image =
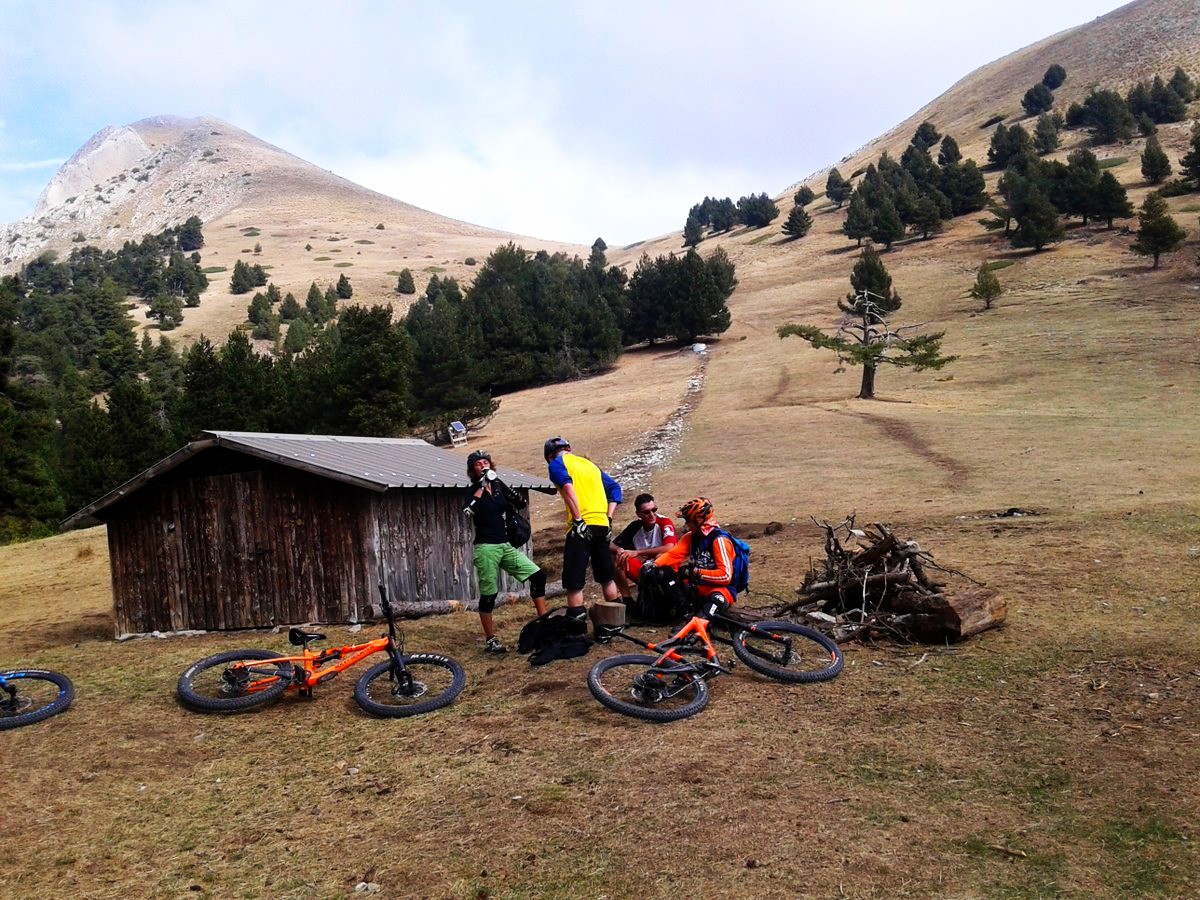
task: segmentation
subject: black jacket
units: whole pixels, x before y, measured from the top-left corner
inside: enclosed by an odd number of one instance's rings
[[[509,508],[522,509],[527,505],[522,495],[498,478],[490,482],[490,491],[486,489],[478,499],[474,496],[479,484],[475,484],[465,490],[464,511],[472,517],[475,528],[474,544],[497,543],[508,543],[506,519]]]

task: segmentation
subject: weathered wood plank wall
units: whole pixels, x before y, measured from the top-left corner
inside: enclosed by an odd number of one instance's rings
[[[378,606],[377,587],[381,564],[392,598],[405,598],[401,608],[408,613],[440,612],[458,605],[475,609],[479,592],[472,564],[472,525],[461,511],[461,489],[402,489],[379,494],[269,463],[248,462],[246,472],[174,472],[143,488],[111,512],[108,526],[117,634],[190,629],[217,630],[313,622],[357,622],[374,619]],[[527,596],[527,587],[504,575],[500,590]]]

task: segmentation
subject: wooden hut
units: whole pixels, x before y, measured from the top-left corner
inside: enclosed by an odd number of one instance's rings
[[[478,592],[472,559],[473,525],[461,510],[468,479],[463,455],[444,451],[419,440],[210,431],[65,521],[66,528],[96,520],[107,523],[117,635],[159,631],[235,629],[310,622],[351,623],[376,619],[381,577],[399,609],[412,614],[476,607]],[[529,490],[554,491],[549,480],[499,468],[500,477],[527,496]],[[527,595],[527,587],[504,576],[501,591]]]

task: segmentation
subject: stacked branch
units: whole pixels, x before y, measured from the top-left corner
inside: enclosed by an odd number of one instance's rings
[[[1006,602],[995,592],[961,572],[941,566],[915,541],[902,539],[880,522],[859,530],[852,515],[838,525],[812,520],[825,531],[825,561],[812,567],[797,590],[797,599],[778,610],[822,628],[840,641],[888,636],[904,641],[955,642],[999,624],[1006,618]],[[960,579],[958,584],[932,577],[931,572]]]

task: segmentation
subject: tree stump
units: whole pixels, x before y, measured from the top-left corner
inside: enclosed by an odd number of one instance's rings
[[[593,603],[589,611],[594,631],[600,626],[624,626],[626,622],[626,608],[623,603],[601,600]]]

